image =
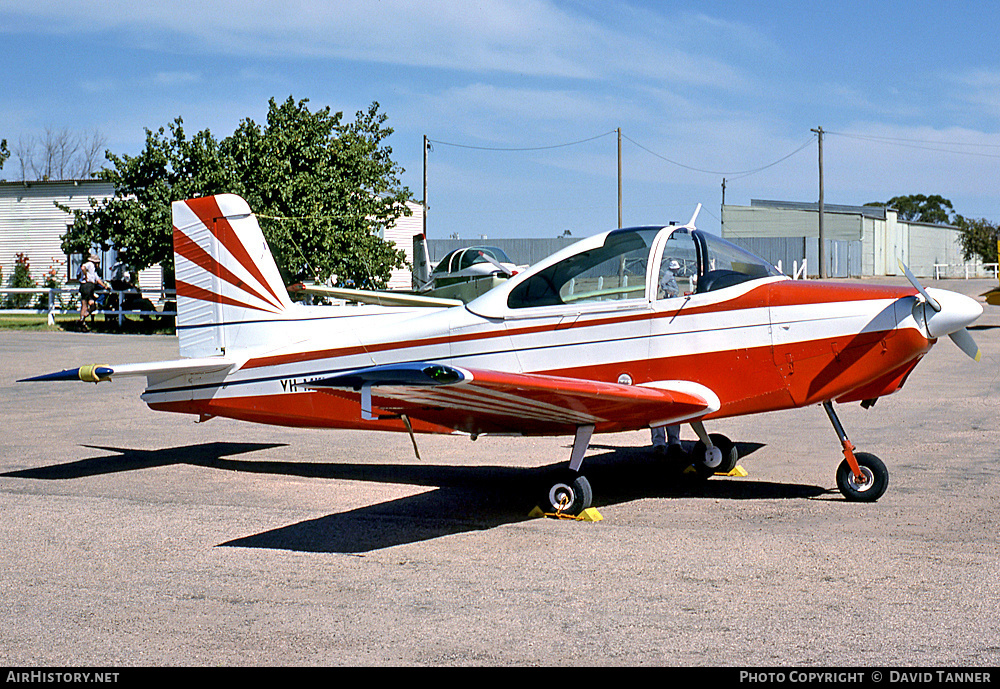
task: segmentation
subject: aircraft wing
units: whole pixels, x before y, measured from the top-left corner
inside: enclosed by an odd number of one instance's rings
[[[415,362],[371,367],[310,382],[310,387],[340,396],[361,394],[362,415],[378,419],[377,411],[390,415],[404,415],[474,434],[573,434],[579,426],[594,425],[599,431],[626,430],[692,420],[718,410],[719,398],[707,387],[688,381],[662,381],[646,385],[628,385],[539,374],[527,374],[463,368],[427,362]]]
[[[298,283],[287,288],[289,292],[300,292],[314,294],[363,303],[386,306],[448,307],[461,305],[465,303],[458,299],[453,299],[418,295],[405,292],[380,291],[330,287]]]

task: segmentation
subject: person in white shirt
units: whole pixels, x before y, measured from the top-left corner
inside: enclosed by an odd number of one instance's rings
[[[82,266],[80,272],[80,293],[81,297],[80,310],[80,327],[84,332],[89,330],[86,321],[88,316],[92,316],[96,309],[95,293],[99,287],[109,288],[107,284],[99,275],[97,269],[100,263],[100,258],[92,252],[87,260]]]

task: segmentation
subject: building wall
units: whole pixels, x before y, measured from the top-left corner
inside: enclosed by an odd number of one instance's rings
[[[734,206],[726,205],[724,209],[723,237],[729,239],[735,237],[809,237],[818,238],[818,212],[814,210],[805,210],[748,206]],[[862,229],[861,216],[824,213],[824,233],[826,240],[855,241],[862,239]]]
[[[893,276],[901,273],[897,263],[901,260],[919,277],[934,277],[936,264],[951,264],[953,273],[965,262],[961,252],[960,232],[957,227],[900,221],[892,209],[833,206],[824,209],[824,233],[827,243],[828,275],[854,275],[856,270],[863,276]],[[800,204],[774,202],[775,206],[724,206],[723,237],[734,241],[752,238],[804,238],[810,275],[818,275],[818,211],[815,204]],[[969,262],[972,267],[979,269],[979,261]],[[771,256],[764,255],[766,259],[776,262]],[[786,261],[787,255],[777,257]]]
[[[68,277],[67,258],[61,247],[61,239],[73,217],[55,206],[55,201],[76,210],[89,208],[89,197],[102,199],[113,195],[113,186],[107,182],[87,181],[0,183],[0,265],[5,286],[12,275],[18,253],[27,254],[33,279],[41,285],[49,268],[56,267],[59,272],[59,280],[64,284]]]
[[[407,262],[412,265],[413,257],[413,237],[423,233],[424,208],[422,204],[407,202],[407,206],[413,214],[398,218],[395,224],[383,232],[383,239],[394,243],[398,249],[405,251]],[[392,271],[388,285],[388,289],[399,290],[409,290],[412,285],[412,274],[410,268],[403,268]]]
[[[3,272],[3,282],[5,286],[13,273],[17,253],[22,252],[28,256],[33,280],[41,286],[49,270],[54,267],[58,270],[58,279],[64,285],[77,277],[72,271],[67,256],[62,252],[61,239],[73,219],[71,215],[56,207],[56,202],[73,210],[84,210],[90,207],[90,197],[101,201],[114,195],[113,185],[107,182],[92,180],[0,183],[0,266]],[[157,265],[139,272],[139,288],[145,291],[160,290],[162,286],[162,269]],[[110,275],[115,255],[113,250],[102,256],[102,268],[106,276]],[[150,298],[158,301],[159,295],[151,292]]]
[[[909,240],[909,267],[916,275],[934,276],[934,264],[947,264],[957,266],[966,263],[961,250],[960,235],[958,228],[912,223],[910,227]],[[967,262],[978,271],[981,260]],[[950,277],[958,277],[953,273]]]

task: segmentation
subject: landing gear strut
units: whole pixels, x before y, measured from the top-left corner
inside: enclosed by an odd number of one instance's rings
[[[585,453],[594,430],[594,425],[579,426],[576,431],[572,453],[568,469],[562,471],[554,481],[550,481],[543,492],[541,509],[545,512],[551,512],[572,515],[577,515],[592,506],[593,494],[589,481],[580,471]]]
[[[847,436],[831,402],[827,401],[822,404],[841,441],[845,458],[838,468],[836,473],[838,488],[848,501],[867,502],[875,502],[884,494],[888,486],[888,472],[883,462],[873,454],[860,452],[855,454],[854,447]]]

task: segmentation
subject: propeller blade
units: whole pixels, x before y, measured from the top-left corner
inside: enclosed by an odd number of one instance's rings
[[[916,278],[905,264],[899,259],[897,259],[899,267],[903,270],[904,274],[913,287],[923,296],[927,304],[931,306],[935,312],[940,312],[942,308],[940,303],[928,294],[922,285],[918,282]]]
[[[977,362],[981,361],[981,351],[965,327],[949,334],[949,336],[958,347],[971,358]]]

